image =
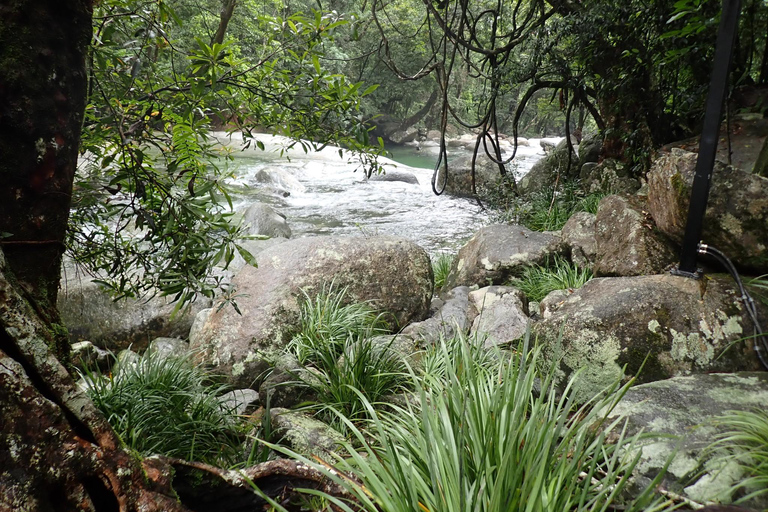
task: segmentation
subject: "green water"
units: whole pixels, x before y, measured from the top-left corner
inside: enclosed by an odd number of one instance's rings
[[[390,154],[391,159],[399,163],[413,167],[433,169],[437,161],[437,156],[423,151],[419,151],[412,147],[406,146],[393,146],[388,145],[384,147]]]

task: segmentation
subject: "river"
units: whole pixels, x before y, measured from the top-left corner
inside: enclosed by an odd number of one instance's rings
[[[298,145],[281,156],[279,151],[288,143],[284,138],[259,135],[259,140],[266,146],[263,151],[254,146],[240,152],[242,140],[235,135],[226,143],[235,158],[229,165],[235,176],[228,181],[234,190],[235,209],[239,210],[256,201],[267,203],[286,217],[294,237],[318,235],[339,235],[364,236],[384,234],[401,236],[412,240],[432,254],[449,251],[454,252],[477,230],[488,223],[488,216],[474,200],[445,195],[437,196],[432,191],[430,181],[436,156],[433,149],[397,148],[392,156],[399,161],[384,159],[385,169],[406,171],[415,175],[419,183],[413,184],[397,181],[369,181],[345,152],[344,158],[339,157],[338,148],[327,147],[319,152],[304,152]],[[523,176],[544,153],[537,139],[530,139],[530,145],[518,149],[516,177]]]

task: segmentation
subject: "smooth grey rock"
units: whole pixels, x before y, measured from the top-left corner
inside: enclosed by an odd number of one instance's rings
[[[674,437],[660,437],[644,441],[640,446],[641,455],[639,463],[633,474],[634,483],[640,488],[647,486],[674,454],[661,487],[697,502],[730,503],[734,497],[727,491],[744,477],[737,465],[724,463],[703,450],[726,428],[712,420],[728,411],[762,410],[768,402],[768,372],[744,372],[739,373],[720,373],[683,376],[637,386],[630,389],[611,413],[611,417],[624,417],[627,421],[627,436],[642,431],[651,434],[660,434]],[[742,504],[762,510],[768,507],[768,496]]]
[[[579,164],[579,169],[583,169],[584,164],[589,163],[598,163],[602,148],[602,136],[595,136],[593,137],[585,138],[580,143],[578,149]]]
[[[563,241],[570,251],[571,260],[573,264],[580,268],[591,268],[595,260],[597,250],[595,232],[595,215],[587,212],[577,212],[567,221],[561,231]]]
[[[210,307],[210,300],[201,297],[185,309],[172,316],[175,306],[168,297],[155,296],[149,299],[136,299],[126,298],[116,301],[90,277],[79,273],[71,262],[63,265],[61,290],[58,295],[58,306],[63,322],[67,326],[71,343],[86,340],[92,342],[95,346],[115,352],[130,346],[140,351],[146,348],[150,340],[156,337],[186,337],[197,312],[206,307]]]
[[[498,224],[481,228],[459,251],[453,262],[444,288],[450,289],[459,286],[487,286],[491,284],[503,284],[508,278],[518,274],[526,267],[544,264],[551,255],[563,253],[566,249],[559,234],[536,232],[530,230],[523,226]]]
[[[484,340],[485,348],[513,343],[524,336],[529,322],[527,298],[520,290],[507,286],[492,286],[469,292],[469,305],[477,312],[470,330],[470,334]]]
[[[299,312],[303,289],[312,296],[333,282],[337,288],[348,288],[346,301],[368,301],[384,314],[384,318],[394,327],[425,318],[433,292],[433,277],[429,257],[422,248],[403,238],[387,236],[365,238],[357,237],[311,237],[292,240],[265,250],[257,255],[258,268],[245,266],[232,281],[241,315],[229,305],[214,308],[204,325],[194,336],[191,348],[201,361],[222,372],[235,387],[251,387],[259,383],[263,375],[299,328]]]
[[[403,329],[402,334],[407,335],[417,340],[423,345],[434,344],[442,337],[449,339],[459,333],[466,334],[471,324],[471,319],[469,318],[468,287],[462,286],[453,289],[445,295],[445,302],[435,314],[424,321],[413,323]]]
[[[281,442],[300,454],[307,456],[317,456],[324,459],[328,459],[331,453],[338,450],[345,442],[345,438],[337,431],[326,424],[306,414],[282,408],[275,408],[270,410],[270,416],[275,433],[282,438]]]
[[[558,361],[562,377],[581,370],[576,382],[575,391],[582,400],[625,376],[622,369],[626,364],[626,374],[636,376],[639,382],[649,382],[685,374],[724,371],[752,371],[760,368],[752,343],[742,339],[751,333],[752,326],[730,279],[723,276],[710,276],[701,281],[666,274],[650,276],[593,279],[575,291],[548,317],[536,323],[533,329],[549,360]]]
[[[448,194],[465,197],[470,197],[475,195],[472,188],[472,172],[471,168],[472,160],[472,155],[463,155],[449,161],[448,174],[445,190]],[[490,160],[482,150],[478,155],[475,164],[475,189],[479,197],[486,197],[490,193],[495,191],[500,185],[501,177],[499,165]],[[444,171],[441,167],[437,179],[437,183],[440,187],[444,182],[445,176]],[[506,168],[507,172],[511,172],[510,168]]]
[[[159,357],[166,358],[172,357],[177,358],[183,358],[189,356],[189,343],[179,338],[158,337],[151,341],[146,351]]]
[[[259,399],[259,393],[251,389],[236,389],[220,396],[218,399],[222,407],[232,415],[241,416],[253,411],[258,407]]]
[[[578,155],[571,152],[566,140],[564,138],[554,149],[548,152],[542,143],[542,145],[547,153],[545,157],[539,160],[534,164],[529,172],[519,181],[518,186],[521,193],[525,195],[546,190],[550,190],[554,185],[560,175],[560,182],[578,175],[580,168]]]
[[[267,168],[258,170],[253,178],[255,183],[260,185],[280,194],[302,193],[306,191],[306,187],[292,174],[288,171],[279,167]]]
[[[627,276],[659,274],[669,269],[678,259],[678,255],[671,243],[654,228],[653,220],[647,212],[647,205],[643,199],[635,196],[625,196],[612,195],[604,198],[600,201],[595,222],[596,256],[593,269],[596,276]]]
[[[399,170],[391,170],[391,169],[381,174],[375,174],[371,175],[368,181],[381,182],[402,182],[410,184],[419,184],[417,177],[411,172]]]
[[[768,273],[768,178],[748,173],[716,161],[713,172],[703,227],[702,240],[723,252],[732,260],[759,273]],[[697,154],[674,148],[669,154],[665,154],[655,162],[648,176],[648,192],[649,210],[660,230],[678,243],[682,242],[687,222],[688,210]]]
[[[291,230],[287,223],[285,216],[270,206],[262,203],[256,203],[247,207],[243,214],[243,222],[246,226],[247,233],[251,235],[261,235],[271,237],[291,238]]]
[[[239,245],[249,252],[254,257],[262,251],[268,248],[286,241],[287,239],[283,237],[272,237],[265,239],[255,239],[242,241]],[[227,268],[230,275],[234,275],[246,265],[245,259],[236,251],[232,260]]]
[[[135,352],[129,349],[124,349],[118,353],[112,369],[113,374],[117,374],[122,371],[127,371],[131,367],[136,367],[142,362],[142,357]]]

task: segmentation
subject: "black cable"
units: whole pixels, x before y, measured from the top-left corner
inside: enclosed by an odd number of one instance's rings
[[[723,253],[717,249],[706,244],[698,243],[698,253],[700,254],[712,256],[726,268],[733,278],[737,285],[741,294],[741,299],[750,318],[753,323],[755,332],[754,343],[754,350],[764,368],[768,371],[768,361],[765,354],[768,353],[768,342],[763,331],[758,318],[756,306],[754,301],[747,291],[735,267],[729,258]]]

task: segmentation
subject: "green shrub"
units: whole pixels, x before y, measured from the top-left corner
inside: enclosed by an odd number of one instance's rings
[[[557,393],[554,384],[555,367],[543,375],[536,371],[539,355],[535,350],[528,358],[496,356],[494,364],[477,364],[477,352],[469,343],[442,343],[438,349],[446,373],[413,379],[422,408],[412,404],[400,407],[389,413],[380,413],[366,403],[371,419],[366,431],[345,420],[357,443],[346,445],[345,453],[339,455],[333,470],[315,465],[352,494],[363,510],[389,512],[429,512],[604,511],[618,508],[632,511],[660,509],[651,503],[653,483],[634,503],[620,503],[629,475],[639,460],[638,436],[626,437],[619,419],[611,423],[606,416],[629,386],[614,386],[585,406],[575,407],[567,392]],[[359,510],[358,506],[334,500],[343,511]],[[526,354],[527,346],[517,353]],[[608,442],[608,431],[614,440]]]
[[[337,358],[343,353],[349,336],[371,336],[387,333],[387,327],[381,316],[369,304],[356,302],[346,304],[347,288],[336,290],[333,284],[326,286],[313,298],[303,289],[304,299],[301,306],[300,317],[300,331],[293,339],[289,347],[295,354],[300,363],[319,363],[330,356]]]
[[[439,253],[432,262],[432,266],[434,277],[435,289],[438,290],[442,288],[450,271],[454,257],[454,255],[450,253]]]
[[[361,401],[361,396],[372,403],[376,403],[383,397],[400,391],[407,380],[403,358],[390,347],[391,343],[381,343],[371,339],[386,332],[385,324],[372,308],[364,303],[344,304],[347,289],[335,290],[332,286],[324,288],[313,300],[306,293],[300,316],[301,332],[292,339],[291,346],[305,369],[296,376],[312,389],[318,398],[316,407],[325,419],[330,419],[343,429],[344,425],[336,422],[336,416],[327,412],[333,409],[338,409],[351,419],[357,421],[365,418],[366,410]]]
[[[410,383],[403,357],[392,349],[389,344],[377,343],[368,338],[350,336],[345,343],[342,355],[338,357],[330,350],[321,353],[322,360],[313,367],[305,369],[306,375],[304,382],[312,388],[317,397],[315,408],[323,419],[329,422],[342,432],[346,431],[346,424],[340,421],[334,411],[338,411],[346,418],[353,422],[360,422],[368,417],[367,403],[378,405],[384,397],[403,391]]]
[[[567,260],[559,256],[554,256],[551,265],[526,267],[520,277],[512,279],[509,284],[519,289],[525,293],[529,300],[540,301],[554,290],[579,288],[592,278],[592,270],[579,268]]]
[[[733,411],[725,414],[715,419],[713,423],[725,427],[725,432],[717,437],[716,441],[709,446],[707,452],[713,454],[724,465],[733,461],[744,470],[745,477],[731,489],[732,493],[743,495],[740,501],[758,497],[768,495],[768,412],[757,409],[753,411]]]
[[[242,454],[242,431],[236,417],[220,401],[218,396],[224,391],[223,387],[209,384],[207,375],[186,358],[167,358],[154,353],[147,353],[135,364],[120,364],[116,373],[108,377],[89,373],[84,376],[88,385],[88,394],[96,406],[105,416],[127,447],[143,455],[162,454],[194,461],[228,465],[235,462]]]

